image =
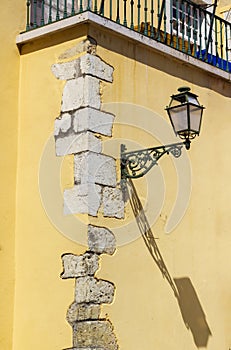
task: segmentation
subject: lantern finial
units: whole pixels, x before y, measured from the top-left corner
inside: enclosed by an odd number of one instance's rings
[[[191,90],[191,88],[184,86],[183,87],[179,87],[178,90],[180,92],[187,92]]]

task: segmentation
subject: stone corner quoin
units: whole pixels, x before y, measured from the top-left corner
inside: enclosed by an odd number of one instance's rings
[[[68,62],[54,64],[51,69],[56,78],[66,81],[63,91],[60,116],[55,120],[54,132],[56,156],[74,155],[74,167],[73,171],[74,187],[64,190],[64,215],[83,213],[97,217],[99,210],[107,217],[120,219],[124,217],[124,204],[121,189],[117,186],[116,167],[116,162],[114,158],[108,155],[102,154],[102,143],[101,136],[111,137],[115,115],[101,110],[100,81],[113,83],[113,67],[106,63],[96,55],[96,45],[86,39],[72,51],[77,52],[81,47],[88,52],[78,58]],[[68,349],[76,350],[80,349],[91,350],[118,350],[118,344],[111,321],[101,316],[101,305],[113,303],[115,292],[115,285],[111,282],[95,277],[100,265],[100,254],[114,255],[116,248],[116,240],[114,234],[106,227],[88,225],[88,244],[89,248],[84,254],[78,255],[67,253],[62,255],[63,272],[61,274],[62,279],[75,278],[75,291],[74,300],[68,309],[66,318],[73,331],[73,347]]]
[[[124,206],[121,189],[117,186],[116,169],[116,163],[114,158],[108,155],[102,154],[102,141],[100,135],[111,137],[114,118],[112,114],[101,110],[100,82],[103,80],[110,83],[113,83],[113,67],[103,61],[100,57],[87,52],[78,58],[68,62],[53,64],[52,71],[56,78],[66,81],[62,95],[61,114],[55,121],[55,127],[54,132],[56,152],[56,156],[74,155],[74,187],[69,189],[64,190],[64,215],[77,214],[87,214],[96,217],[101,207],[104,216],[120,219],[124,218]]]

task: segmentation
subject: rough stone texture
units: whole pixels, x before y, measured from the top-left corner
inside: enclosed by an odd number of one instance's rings
[[[65,133],[69,130],[70,130],[72,123],[72,118],[70,113],[63,113],[55,120],[54,135],[57,136],[61,133]]]
[[[67,80],[74,79],[80,77],[84,75],[90,75],[102,80],[109,81],[107,82],[112,82],[113,69],[114,68],[102,61],[99,57],[87,53],[75,60],[68,62],[57,64],[52,65],[52,71],[56,78],[63,80]]]
[[[74,347],[79,347],[79,348],[83,347],[98,348],[104,348],[108,350],[117,350],[118,348],[117,341],[115,336],[113,330],[112,324],[107,320],[89,321],[77,322],[73,327],[73,343]]]
[[[116,248],[116,240],[114,234],[108,229],[107,228],[88,225],[88,243],[89,249],[93,252],[100,254],[104,253],[112,255],[115,252]]]
[[[56,155],[59,156],[64,156],[70,154],[76,154],[85,151],[92,151],[98,153],[102,152],[102,144],[100,138],[94,136],[94,134],[89,131],[78,134],[72,134],[65,136],[56,136],[55,144],[56,146]]]
[[[89,36],[88,37],[75,45],[75,46],[68,49],[63,53],[59,56],[60,61],[61,60],[70,58],[84,52],[87,52],[95,56],[97,48],[97,44],[96,40]]]
[[[115,288],[113,284],[110,282],[102,280],[99,280],[93,277],[88,276],[86,277],[81,277],[77,279],[76,280],[75,299],[76,303],[94,303],[98,304],[107,303],[111,303],[113,300]]]
[[[111,136],[113,123],[114,119],[114,115],[98,110],[89,107],[85,107],[77,110],[73,112],[65,112],[60,115],[55,121],[54,136],[59,137],[57,136],[62,136],[62,137],[66,136],[80,133],[90,131],[106,136]]]
[[[102,193],[101,186],[93,184],[84,184],[82,185],[75,185],[73,188],[64,190],[64,214],[66,215],[71,214],[75,214],[79,213],[92,215],[93,216],[97,216],[97,213],[100,206]]]
[[[95,183],[107,186],[116,187],[116,166],[115,159],[111,157],[105,155],[92,152],[85,152],[80,154],[75,155],[74,160],[74,171],[75,183]]]
[[[85,107],[89,106],[100,110],[101,103],[100,98],[100,80],[94,77],[90,76],[86,76],[84,77],[80,77],[76,79],[68,80],[65,85],[63,92],[62,101],[61,111],[64,112],[71,111],[77,109],[81,107]]]
[[[91,131],[107,136],[111,136],[112,132],[112,128],[114,119],[115,118],[113,114],[108,113],[88,107],[77,110],[73,115],[73,128],[76,133],[82,132],[87,130]]]
[[[64,279],[69,278],[75,278],[90,275],[94,275],[97,270],[98,270],[99,266],[99,258],[97,254],[91,253],[86,252],[86,253],[82,255],[64,254],[62,257],[63,269],[64,269],[60,277]]]
[[[124,218],[124,203],[121,189],[117,188],[105,187],[103,190],[103,215],[107,217],[111,217],[120,218],[118,219]]]
[[[89,320],[94,320],[99,319],[100,315],[100,305],[96,304],[88,304],[84,303],[82,304],[78,304],[74,302],[70,306],[67,312],[67,314],[66,318],[68,322],[68,323],[72,324],[78,321]]]
[[[113,67],[109,65],[102,61],[99,57],[88,54],[86,54],[80,57],[80,67],[82,74],[88,74],[96,77],[102,80],[109,81],[107,82],[112,82],[113,78],[112,76],[113,74]]]
[[[68,62],[53,64],[51,68],[52,72],[56,77],[58,79],[63,80],[67,80],[74,79],[82,75],[80,69],[80,61],[79,59]]]

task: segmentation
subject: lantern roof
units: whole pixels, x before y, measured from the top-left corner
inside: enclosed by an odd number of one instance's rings
[[[186,103],[190,103],[194,104],[199,105],[199,103],[197,99],[198,95],[195,94],[189,91],[192,90],[188,87],[181,87],[179,88],[178,89],[179,93],[177,94],[172,95],[171,98],[172,99],[169,107],[173,106],[175,101],[179,102],[182,104]]]

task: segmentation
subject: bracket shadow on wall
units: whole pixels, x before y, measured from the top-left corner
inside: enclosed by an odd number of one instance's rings
[[[145,213],[135,187],[131,178],[128,178],[126,185],[126,189],[129,194],[131,207],[133,212],[142,237],[147,248],[153,260],[163,276],[166,280],[171,288],[178,303],[181,314],[186,328],[191,331],[195,345],[199,348],[202,347],[207,347],[208,339],[212,334],[206,319],[206,315],[191,281],[189,277],[184,277],[172,278],[162,255],[159,249]]]
[[[184,87],[178,89],[179,93],[171,96],[170,104],[166,108],[175,134],[185,141],[177,143],[156,147],[134,151],[126,152],[126,146],[121,144],[121,185],[130,199],[130,204],[142,237],[147,248],[159,270],[170,286],[178,303],[185,326],[192,332],[194,342],[197,347],[207,347],[208,339],[212,334],[206,320],[206,316],[201,305],[191,281],[189,277],[176,278],[172,278],[169,272],[159,249],[157,245],[140,200],[138,196],[134,185],[132,179],[144,176],[158,161],[164,154],[171,154],[177,158],[181,155],[182,147],[185,146],[187,150],[190,148],[191,140],[200,134],[201,121],[204,107],[200,105],[197,98],[198,96],[190,92],[190,88]]]

